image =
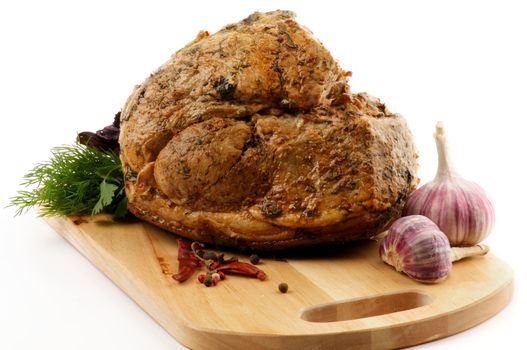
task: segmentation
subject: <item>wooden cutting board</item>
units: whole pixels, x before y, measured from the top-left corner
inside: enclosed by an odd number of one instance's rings
[[[170,276],[177,271],[177,237],[146,223],[116,224],[107,215],[94,217],[65,218],[61,217],[45,218],[49,224],[122,289],[161,325],[180,342],[193,349],[370,349],[403,347],[430,341],[451,335],[477,325],[500,311],[511,300],[513,289],[513,272],[504,262],[492,255],[456,262],[448,279],[438,285],[427,285],[415,282],[381,262],[378,256],[376,241],[359,242],[337,250],[319,252],[310,256],[288,256],[286,260],[263,256],[260,267],[269,275],[265,281],[239,276],[229,276],[214,287],[208,288],[198,282],[196,276],[181,284],[174,281]],[[276,287],[281,282],[288,282],[289,292],[283,295]],[[242,261],[248,257],[236,253]]]

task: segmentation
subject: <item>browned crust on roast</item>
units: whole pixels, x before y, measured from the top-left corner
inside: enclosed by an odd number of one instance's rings
[[[359,239],[370,238],[383,231],[393,219],[400,216],[407,198],[407,194],[402,196],[400,201],[383,212],[375,213],[366,213],[357,217],[352,217],[338,224],[315,230],[291,229],[282,228],[283,237],[279,240],[254,240],[250,237],[238,236],[229,236],[223,231],[215,229],[208,224],[207,220],[200,221],[197,226],[193,228],[183,225],[178,220],[161,219],[159,212],[159,206],[167,204],[161,200],[157,199],[139,207],[132,203],[127,208],[138,218],[185,237],[189,239],[215,245],[263,251],[271,251],[303,247],[309,247],[321,244],[340,244]]]
[[[292,12],[276,11],[264,14],[256,13],[238,23],[227,26],[212,36],[202,32],[195,40],[177,52],[159,69],[135,89],[123,108],[120,140],[122,160],[130,211],[144,220],[191,239],[236,247],[271,250],[367,238],[383,230],[389,221],[399,216],[409,194],[416,186],[417,155],[410,133],[402,116],[390,113],[379,100],[364,93],[352,94],[347,83],[348,72],[342,71],[326,49],[304,28],[296,23]]]

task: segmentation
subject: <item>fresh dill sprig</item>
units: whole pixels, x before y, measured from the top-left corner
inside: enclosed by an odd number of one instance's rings
[[[120,159],[117,154],[112,151],[104,151],[76,143],[72,145],[65,145],[53,148],[50,159],[37,165],[25,175],[21,184],[25,188],[18,191],[17,195],[10,199],[10,206],[17,207],[16,215],[20,215],[32,207],[38,206],[42,216],[60,215],[87,214],[96,214],[104,210],[111,213],[116,217],[124,217],[127,213],[127,200],[124,190],[124,181]]]

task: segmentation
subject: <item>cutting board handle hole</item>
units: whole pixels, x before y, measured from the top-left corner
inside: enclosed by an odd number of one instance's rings
[[[327,304],[313,306],[306,309],[301,313],[301,319],[311,322],[333,322],[358,319],[389,314],[421,307],[430,304],[434,298],[421,292],[411,291],[395,293],[379,295],[345,301],[340,301]]]

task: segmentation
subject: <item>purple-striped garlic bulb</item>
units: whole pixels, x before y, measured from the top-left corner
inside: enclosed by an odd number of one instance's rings
[[[493,228],[495,217],[493,205],[482,188],[476,183],[463,179],[452,170],[449,164],[443,123],[437,122],[435,136],[438,155],[438,167],[435,179],[419,188],[410,195],[403,212],[403,216],[417,214],[423,215],[431,219],[447,236],[452,246],[473,246],[486,238]]]
[[[447,237],[434,222],[422,215],[412,215],[397,219],[390,227],[386,235],[381,242],[379,249],[381,259],[386,263],[394,267],[398,272],[403,272],[414,280],[425,283],[439,283],[447,277],[452,268],[452,262],[471,256],[487,254],[489,248],[483,244],[471,247],[463,247],[451,248]]]

